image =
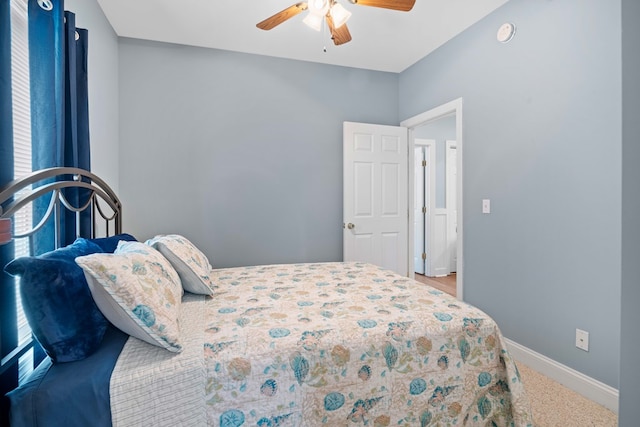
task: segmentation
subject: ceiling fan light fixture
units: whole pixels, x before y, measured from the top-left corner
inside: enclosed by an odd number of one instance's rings
[[[304,23],[311,28],[317,31],[320,31],[322,27],[323,21],[323,17],[324,16],[309,12],[303,20]]]
[[[309,0],[308,3],[308,7],[310,14],[316,14],[322,16],[326,15],[329,9],[329,0]]]
[[[352,14],[340,4],[336,2],[331,8],[330,12],[335,28],[338,28],[345,24],[351,16]]]
[[[298,2],[258,23],[256,27],[263,30],[270,30],[306,10],[308,12],[303,21],[306,25],[320,32],[324,26],[325,19],[331,34],[331,38],[336,46],[344,44],[352,40],[351,35],[347,27],[346,22],[352,14],[337,2],[341,0],[298,0]],[[348,0],[353,4],[407,12],[411,10],[417,0]]]

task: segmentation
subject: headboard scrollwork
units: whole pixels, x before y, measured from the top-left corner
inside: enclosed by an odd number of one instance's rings
[[[17,233],[13,231],[13,238],[30,237],[44,226],[53,215],[56,235],[56,246],[59,246],[60,239],[59,230],[59,224],[62,208],[75,213],[78,220],[81,213],[90,211],[91,225],[89,235],[81,237],[96,237],[98,233],[106,236],[122,233],[122,206],[119,199],[113,191],[102,179],[88,171],[76,168],[49,168],[34,172],[29,175],[13,181],[0,189],[0,219],[11,218],[21,209],[41,198],[51,195],[46,212],[31,229]],[[83,189],[83,203],[76,205],[68,200],[65,194],[66,189]],[[79,226],[77,232],[80,237]]]

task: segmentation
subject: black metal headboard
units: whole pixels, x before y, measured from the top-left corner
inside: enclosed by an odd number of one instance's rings
[[[38,171],[12,182],[0,189],[0,218],[10,218],[22,208],[38,199],[51,195],[47,211],[38,224],[29,231],[13,237],[28,237],[36,233],[51,216],[58,216],[62,207],[79,215],[79,214],[87,211],[91,212],[91,230],[89,235],[81,237],[96,237],[97,227],[97,222],[100,218],[105,221],[106,233],[109,234],[109,227],[113,221],[113,234],[119,234],[121,230],[122,205],[114,192],[102,179],[88,171],[76,168],[50,168]],[[70,188],[81,188],[90,193],[85,203],[81,206],[73,206],[65,197],[64,190]],[[56,232],[56,245],[61,237]],[[110,208],[110,212],[105,211],[104,207]],[[55,230],[59,230],[58,223]],[[104,202],[105,206],[99,203]]]
[[[0,219],[12,218],[22,209],[34,203],[40,203],[46,207],[38,218],[33,218],[33,226],[28,230],[15,231],[15,225],[12,230],[13,239],[28,238],[31,246],[32,238],[46,225],[53,222],[54,238],[53,247],[57,248],[63,245],[63,237],[61,233],[61,219],[65,215],[75,215],[76,221],[75,236],[91,238],[114,235],[122,233],[122,207],[118,198],[111,188],[99,177],[86,170],[74,168],[51,168],[38,171],[10,183],[0,189]],[[5,423],[4,415],[7,411],[5,393],[18,386],[18,360],[32,348],[36,348],[33,339],[18,346],[18,335],[16,323],[16,290],[14,278],[7,275],[3,270],[4,265],[14,257],[14,242],[0,245],[0,397],[2,401],[0,425]],[[68,199],[69,189],[75,189],[82,192],[82,196],[74,201]],[[80,227],[80,216],[85,218],[86,227]]]

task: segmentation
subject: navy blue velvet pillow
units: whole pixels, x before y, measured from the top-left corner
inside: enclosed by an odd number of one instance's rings
[[[35,337],[54,362],[69,362],[82,359],[90,355],[99,347],[107,327],[108,322],[97,307],[92,297],[82,269],[74,261],[76,257],[103,252],[100,246],[86,239],[78,238],[74,243],[66,247],[35,257],[22,257],[14,260],[5,266],[5,272],[15,276],[20,276],[20,290],[25,313]]]
[[[114,253],[119,241],[123,240],[126,241],[138,241],[135,237],[129,234],[124,233],[113,236],[103,238],[89,239],[90,242],[97,244],[101,248],[103,253]]]

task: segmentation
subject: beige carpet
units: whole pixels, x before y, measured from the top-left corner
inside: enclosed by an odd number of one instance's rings
[[[517,365],[530,400],[536,427],[617,427],[617,414],[567,388],[521,363]]]

